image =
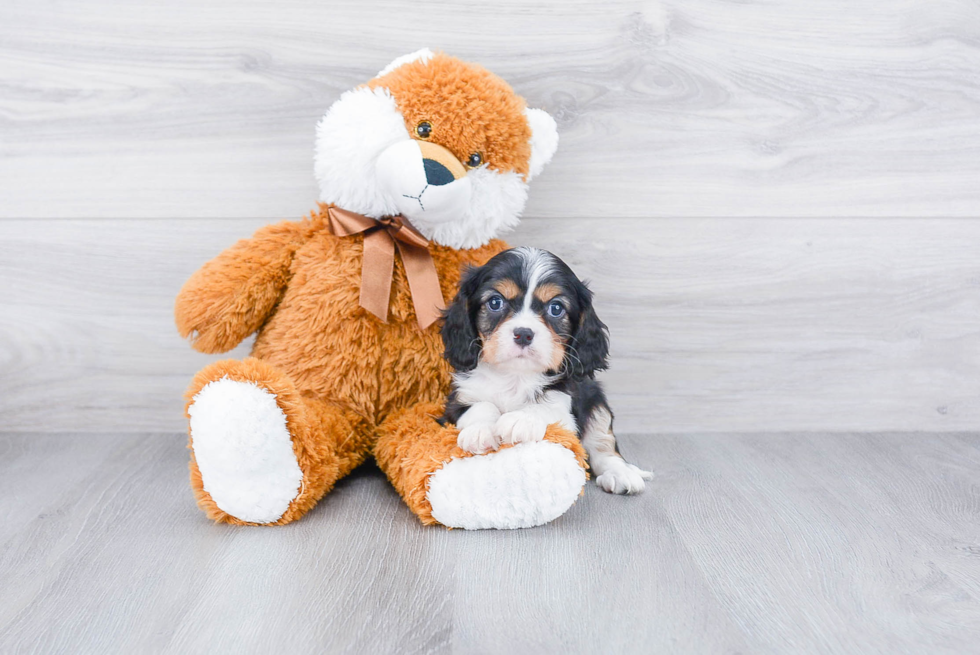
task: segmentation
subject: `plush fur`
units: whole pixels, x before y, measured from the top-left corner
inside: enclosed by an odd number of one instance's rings
[[[372,454],[423,524],[439,521],[427,496],[430,476],[459,459],[473,456],[456,448],[456,431],[436,423],[451,380],[437,325],[419,329],[402,260],[396,256],[387,322],[383,322],[358,305],[364,236],[335,237],[328,231],[330,204],[376,218],[400,212],[428,237],[444,300],[454,297],[463,268],[482,265],[507,245],[493,237],[515,225],[526,200],[528,178],[549,160],[558,142],[554,124],[531,112],[505,82],[479,67],[423,50],[395,61],[371,82],[341,96],[318,124],[315,168],[324,203],[306,219],[268,226],[229,248],[196,272],[183,287],[174,307],[178,330],[201,353],[225,352],[256,332],[251,358],[215,362],[198,372],[186,394],[186,413],[190,421],[191,481],[199,506],[215,521],[240,524],[280,525],[301,518],[343,477]],[[526,499],[513,517],[501,512],[485,486],[473,487],[469,507],[482,517],[467,522],[451,511],[442,515],[464,527],[518,527],[552,519],[574,500],[536,497],[536,486],[525,486]],[[504,459],[509,476],[519,472],[522,460],[547,464],[568,490],[584,471],[584,450],[567,430],[551,426],[547,439],[571,455],[513,454]],[[406,200],[400,185],[420,182],[434,187],[422,194],[425,204]],[[449,476],[455,498],[465,478]],[[424,119],[433,128],[422,137],[416,127]],[[481,153],[478,166],[465,164],[474,152]],[[486,459],[487,470],[502,467]]]
[[[295,456],[285,414],[277,404],[274,395],[254,382],[223,378],[208,383],[195,397],[194,402],[189,408],[191,432],[194,436],[194,455],[207,491],[219,506],[244,520],[259,523],[271,523],[280,519],[300,490],[303,477]]]
[[[449,56],[424,50],[398,59],[367,84],[344,94],[327,112],[317,127],[315,172],[321,188],[321,201],[376,218],[401,212],[429,239],[456,248],[477,248],[510,231],[517,225],[527,197],[528,183],[551,160],[559,140],[554,120],[540,109],[529,109],[503,80],[484,69]],[[427,185],[419,157],[412,158],[413,140],[440,145],[464,165],[475,153],[481,160],[469,173],[447,185]],[[444,212],[419,207],[438,195],[446,196]],[[432,129],[423,139],[416,130],[424,122]]]
[[[448,389],[450,370],[442,355],[443,345],[435,325],[423,332],[418,326],[401,258],[396,258],[388,322],[383,323],[358,305],[363,236],[336,237],[325,231],[327,206],[323,206],[305,221],[280,223],[260,230],[252,239],[240,241],[194,274],[183,287],[177,302],[177,328],[201,352],[214,353],[230,349],[258,329],[251,357],[243,361],[222,360],[202,370],[186,394],[188,417],[198,393],[209,383],[224,378],[256,384],[274,394],[287,419],[304,477],[304,492],[276,523],[288,522],[302,515],[342,477],[368,457],[378,436],[377,426],[394,410],[443,399]],[[507,246],[495,240],[480,249],[460,250],[432,244],[429,248],[436,265],[444,298],[452,298],[463,265],[481,264]],[[254,523],[219,510],[205,490],[196,462],[192,459],[193,485],[200,504],[216,520],[234,523]],[[259,316],[260,307],[268,307],[269,315]]]
[[[430,496],[430,483],[432,476],[445,468],[455,468],[455,463],[465,459],[489,460],[491,456],[475,457],[457,446],[458,431],[454,426],[442,427],[435,420],[443,411],[443,402],[431,402],[392,413],[380,428],[381,435],[374,449],[374,456],[406,503],[425,525],[440,523],[437,498],[435,514]],[[508,505],[517,513],[508,515],[500,513],[509,507],[503,498],[480,498],[457,493],[455,503],[469,503],[472,508],[482,507],[463,523],[443,523],[455,527],[473,528],[479,522],[479,527],[495,527],[502,528],[529,527],[525,520],[542,509],[542,503],[532,495],[524,497],[521,506]],[[544,439],[569,451],[573,456],[571,464],[555,466],[553,471],[559,479],[580,480],[578,488],[572,496],[561,495],[559,499],[545,493],[543,507],[550,508],[567,500],[561,512],[565,511],[580,494],[585,481],[586,452],[571,431],[550,425]],[[496,511],[501,522],[494,525],[487,525],[487,515]],[[551,517],[533,524],[539,524],[555,518]],[[444,508],[450,513],[454,508]]]

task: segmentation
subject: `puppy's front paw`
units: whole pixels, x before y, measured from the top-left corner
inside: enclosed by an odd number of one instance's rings
[[[644,471],[633,465],[620,461],[611,466],[603,473],[596,478],[596,484],[606,492],[616,494],[634,494],[641,493],[645,488],[645,480],[650,480],[654,477],[652,472]]]
[[[501,444],[498,438],[494,433],[494,428],[493,424],[487,423],[478,423],[468,426],[460,430],[457,441],[458,446],[465,451],[475,454],[483,454],[497,448]]]
[[[513,444],[538,441],[542,440],[546,432],[547,424],[542,420],[533,415],[523,411],[506,412],[498,419],[493,429],[503,443]]]

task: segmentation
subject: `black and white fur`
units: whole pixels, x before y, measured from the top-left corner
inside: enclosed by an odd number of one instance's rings
[[[455,424],[459,429],[458,446],[479,455],[502,445],[542,440],[548,424],[558,423],[576,433],[584,446],[597,484],[608,493],[640,493],[653,474],[626,462],[619,453],[612,427],[613,415],[599,382],[594,379],[595,371],[608,367],[608,333],[592,307],[592,293],[557,256],[544,250],[522,247],[500,253],[483,266],[466,271],[452,306],[446,312],[442,332],[446,357],[455,370],[452,390],[441,422]]]

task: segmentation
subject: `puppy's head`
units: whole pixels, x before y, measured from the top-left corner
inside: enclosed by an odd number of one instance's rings
[[[500,253],[483,266],[467,271],[452,305],[447,312],[442,331],[446,357],[457,372],[466,372],[481,363],[519,372],[548,373],[564,378],[592,377],[595,371],[607,367],[608,341],[606,327],[598,318],[592,306],[592,294],[585,284],[578,279],[565,263],[549,252],[533,248],[517,248]]]

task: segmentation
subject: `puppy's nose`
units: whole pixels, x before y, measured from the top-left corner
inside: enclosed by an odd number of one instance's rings
[[[523,348],[531,344],[535,335],[532,330],[528,328],[516,328],[514,331],[514,340],[517,345]]]

